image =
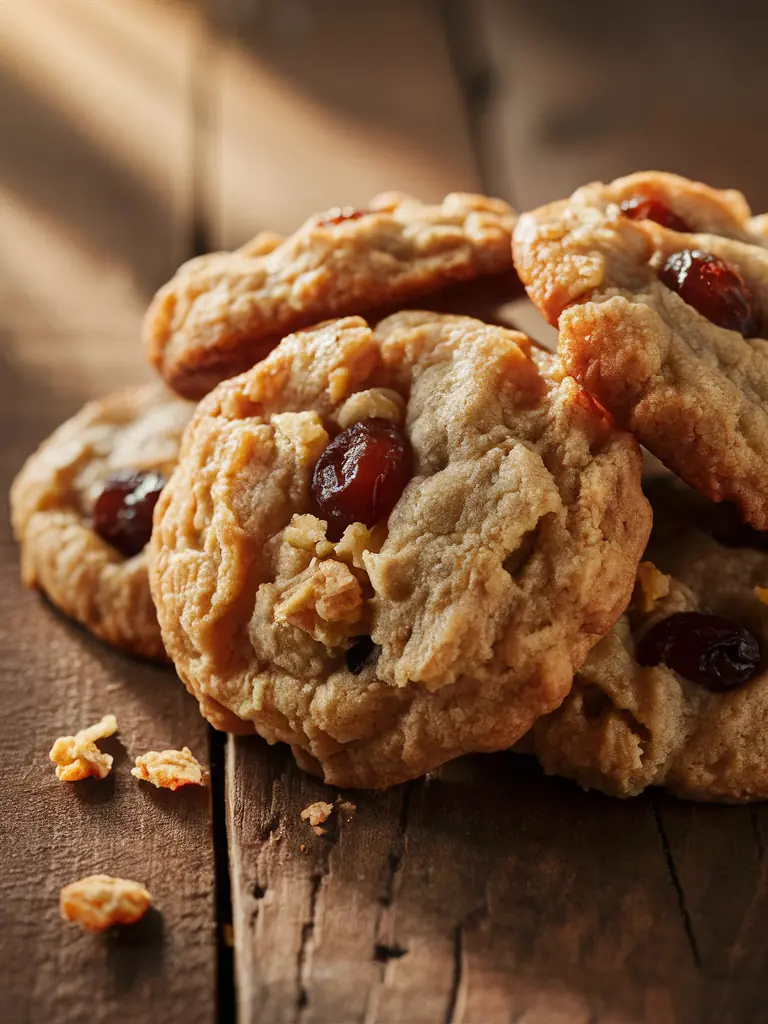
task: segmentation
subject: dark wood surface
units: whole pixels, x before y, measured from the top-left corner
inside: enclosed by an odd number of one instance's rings
[[[699,807],[654,794],[621,803],[545,777],[530,759],[506,754],[462,759],[432,776],[382,794],[344,793],[357,807],[321,838],[299,816],[304,806],[338,794],[295,768],[288,751],[250,739],[215,739],[172,673],[116,655],[66,622],[37,596],[21,590],[5,505],[0,516],[0,682],[4,695],[0,821],[5,869],[0,880],[0,1020],[19,1021],[232,1021],[236,1004],[242,1024],[439,1024],[610,1024],[748,1024],[768,1020],[764,978],[768,957],[767,809]],[[4,5],[0,12],[0,471],[4,489],[33,446],[88,398],[147,376],[137,339],[141,312],[155,286],[196,249],[238,245],[260,227],[287,231],[313,209],[335,203],[363,203],[377,190],[396,187],[432,199],[451,189],[487,188],[525,207],[565,193],[584,181],[654,165],[744,189],[756,210],[768,208],[765,174],[768,74],[761,59],[768,15],[655,0],[624,16],[608,1],[523,0],[213,0],[206,6],[124,0]],[[121,936],[85,936],[58,919],[59,886],[94,870],[140,878],[154,894],[158,911]],[[52,740],[111,711],[119,720],[112,780],[67,786],[56,781],[46,756]],[[128,774],[133,755],[154,746],[185,744],[213,764],[211,790],[165,794],[138,785]],[[235,964],[225,941],[232,921]]]

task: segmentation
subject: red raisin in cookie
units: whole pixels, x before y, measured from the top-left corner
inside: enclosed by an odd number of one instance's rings
[[[392,315],[373,330],[359,317],[333,321],[285,338],[267,358],[248,372],[219,386],[202,401],[183,442],[180,461],[159,501],[151,549],[151,583],[168,651],[180,675],[214,725],[229,728],[234,717],[269,740],[291,743],[299,763],[337,785],[381,788],[416,777],[465,752],[503,749],[562,701],[591,646],[610,629],[628,600],[650,525],[649,507],[641,492],[639,447],[630,436],[615,431],[573,378],[564,377],[551,356],[535,352],[524,335],[463,317],[413,311]]]

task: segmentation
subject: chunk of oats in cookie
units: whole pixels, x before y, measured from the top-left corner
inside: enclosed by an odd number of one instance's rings
[[[328,830],[321,826],[330,818],[334,811],[334,805],[328,802],[322,801],[318,801],[303,809],[300,815],[301,819],[309,823],[316,835],[321,836],[326,835]]]
[[[357,392],[351,395],[336,412],[335,419],[343,430],[358,422],[370,419],[383,419],[395,424],[400,424],[404,418],[405,410],[405,401],[399,393],[391,389],[378,387]]]
[[[659,601],[670,594],[671,577],[663,573],[650,561],[645,561],[640,563],[638,567],[637,578],[634,596],[634,602],[642,613],[651,613]]]
[[[386,538],[386,524],[381,523],[371,528],[356,522],[346,528],[340,540],[335,544],[333,549],[336,556],[339,560],[359,570],[365,571],[364,558],[365,553],[369,552],[378,553],[381,549]]]
[[[93,875],[81,879],[63,887],[60,894],[60,908],[62,917],[67,921],[78,924],[84,929],[96,932],[103,931],[116,924],[126,925],[135,923],[142,918],[152,903],[152,897],[144,886],[135,881],[104,875]]]
[[[362,616],[364,608],[362,589],[358,581],[346,565],[332,558],[319,562],[315,561],[284,590],[281,601],[274,607],[274,619],[279,622],[286,622],[308,633],[315,639],[330,647],[338,645],[351,632]]]
[[[114,715],[108,714],[100,722],[79,731],[73,736],[62,736],[56,740],[49,754],[50,759],[56,766],[56,776],[61,781],[78,781],[92,776],[98,779],[103,779],[110,773],[113,761],[112,755],[102,752],[96,745],[96,741],[110,736],[117,732],[118,726]]]
[[[146,781],[158,788],[167,788],[173,791],[187,785],[204,785],[204,769],[186,745],[181,750],[171,749],[160,751],[150,751],[136,758],[135,766],[130,773],[141,781]]]
[[[326,557],[333,552],[333,545],[326,537],[326,523],[311,514],[294,514],[289,525],[285,529],[283,536],[284,543],[292,548],[312,554],[316,554],[320,558]]]

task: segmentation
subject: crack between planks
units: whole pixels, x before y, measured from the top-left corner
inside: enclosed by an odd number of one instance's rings
[[[483,189],[491,187],[491,158],[484,121],[498,90],[498,75],[488,51],[486,36],[478,6],[467,4],[465,0],[438,0],[438,7],[451,67],[461,92],[465,116],[477,170]],[[514,204],[514,183],[508,181],[505,188]]]
[[[661,818],[655,797],[651,797],[651,807],[670,876],[677,895],[677,899],[686,934],[695,965],[698,971],[702,972],[702,962],[690,914],[688,910],[683,887],[679,878],[671,849]]]
[[[762,861],[764,853],[764,844],[756,809],[753,805],[749,805],[748,808],[751,826],[759,861]]]
[[[446,1024],[456,1024],[456,1016],[463,975],[463,930],[464,924],[461,920],[455,927],[453,935],[453,966],[451,984],[446,1012],[444,1020]]]
[[[399,959],[409,951],[395,943],[384,942],[380,931],[386,910],[392,906],[397,888],[397,879],[402,867],[406,851],[406,840],[411,806],[415,789],[424,780],[418,779],[404,784],[396,837],[388,856],[388,873],[378,900],[379,905],[374,925],[372,959],[381,965],[378,982],[368,992],[360,1024],[369,1024],[375,1019],[376,999],[380,986],[384,983],[390,962]]]
[[[309,1000],[305,979],[308,957],[315,929],[315,918],[318,895],[327,870],[327,857],[322,872],[313,874],[311,878],[308,913],[308,917],[302,925],[301,940],[297,956],[297,978],[298,984],[297,1005],[298,1015],[297,1019],[300,1023]]]
[[[228,837],[226,817],[226,771],[225,767],[227,736],[209,727],[209,758],[212,825],[214,856],[214,883],[216,926],[216,997],[217,1021],[221,1024],[236,1024],[235,999],[234,951],[229,939],[232,927],[232,908]]]

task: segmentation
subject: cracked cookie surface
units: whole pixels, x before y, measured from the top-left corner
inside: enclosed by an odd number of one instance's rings
[[[612,429],[576,382],[559,374],[551,356],[533,352],[526,336],[463,317],[413,311],[392,315],[372,330],[359,316],[333,321],[288,337],[257,367],[219,387],[202,401],[185,436],[178,466],[159,500],[151,546],[151,583],[168,652],[206,717],[220,728],[254,730],[270,741],[290,742],[300,764],[336,785],[380,788],[417,776],[464,752],[503,749],[527,730],[536,717],[560,704],[590,647],[610,629],[629,597],[650,524],[650,511],[640,489],[639,450],[633,439]],[[313,502],[313,474],[321,455],[345,423],[372,410],[391,418],[365,421],[397,426],[410,446],[413,474],[383,522],[349,523],[339,540],[331,540]]]
[[[470,313],[494,297],[501,301],[521,291],[512,267],[511,238],[515,212],[502,200],[455,192],[434,206],[395,192],[375,197],[366,210],[336,209],[313,216],[286,240],[264,233],[239,250],[206,255],[185,263],[155,297],[144,320],[144,335],[149,357],[170,386],[187,397],[199,398],[220,381],[248,369],[267,354],[285,334],[334,317],[397,309],[413,301],[427,308],[445,308]]]
[[[26,462],[11,488],[11,510],[14,533],[20,545],[23,582],[41,589],[60,610],[112,645],[153,659],[166,659],[149,589],[146,554],[143,549],[128,558],[93,529],[94,510],[108,480],[118,477],[125,481],[133,474],[145,474],[155,482],[169,476],[176,462],[181,435],[192,413],[193,405],[172,395],[163,386],[154,384],[118,392],[90,403],[53,433]],[[151,526],[151,508],[146,523]]]
[[[768,728],[768,602],[768,546],[765,536],[738,523],[736,515],[664,480],[651,495],[655,518],[651,542],[629,607],[612,632],[594,648],[574,681],[573,689],[559,709],[535,724],[527,740],[547,772],[571,778],[584,786],[622,797],[635,796],[648,786],[661,786],[680,797],[703,801],[737,803],[768,799],[768,759],[764,748]],[[713,691],[664,664],[640,665],[637,655],[652,628],[676,615],[701,612],[725,617],[756,638],[763,658],[752,678],[730,689]]]
[[[768,346],[768,262],[764,218],[753,218],[741,193],[718,190],[669,174],[649,172],[580,188],[569,198],[521,216],[514,233],[515,264],[532,300],[560,333],[559,351],[564,366],[615,419],[686,482],[717,502],[725,498],[738,504],[747,519],[760,530],[768,528]],[[683,288],[671,287],[670,263],[680,253],[697,254],[716,266],[706,286],[697,287],[692,273]],[[715,322],[725,306],[739,305],[742,317],[720,317],[728,326]]]

